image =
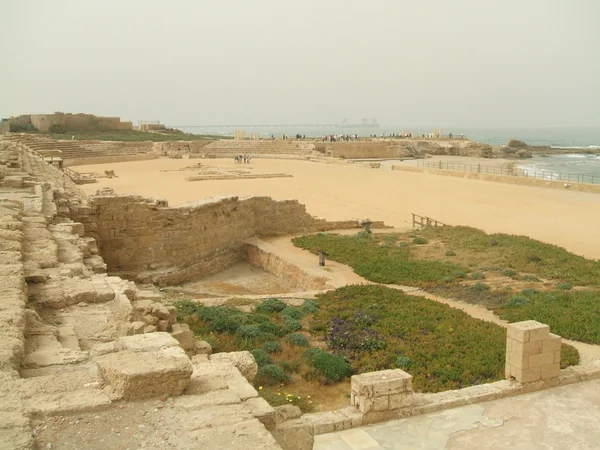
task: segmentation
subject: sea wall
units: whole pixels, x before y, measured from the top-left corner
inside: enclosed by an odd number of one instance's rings
[[[539,179],[531,177],[526,177],[502,175],[498,175],[482,173],[444,170],[398,165],[393,165],[392,170],[400,171],[417,172],[471,179],[500,182],[512,184],[531,186],[555,188],[565,189],[565,184],[568,184],[568,189],[581,192],[596,193],[600,193],[600,185],[577,183],[561,181],[555,181]]]
[[[330,222],[312,217],[306,211],[305,206],[294,200],[286,201],[276,201],[268,197],[254,197],[244,198],[232,197],[211,199],[169,208],[164,200],[148,199],[137,196],[97,196],[90,198],[90,206],[81,208],[76,217],[77,221],[84,223],[86,235],[97,239],[101,254],[108,266],[109,271],[118,272],[142,282],[151,282],[159,284],[174,284],[219,272],[245,258],[243,241],[253,236],[270,236],[361,227],[360,221],[356,220]],[[384,223],[376,222],[372,226],[381,227]]]

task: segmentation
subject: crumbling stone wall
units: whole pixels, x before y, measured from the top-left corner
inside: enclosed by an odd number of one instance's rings
[[[197,277],[216,273],[244,259],[243,240],[253,236],[280,235],[337,229],[361,227],[358,220],[330,222],[310,216],[303,205],[295,201],[276,201],[268,197],[252,197],[241,199],[237,197],[210,199],[170,208],[164,200],[159,201],[136,196],[97,196],[91,198],[89,207],[85,206],[79,209],[76,220],[85,224],[86,235],[97,239],[101,253],[110,271],[122,272],[139,281],[161,284],[175,284]],[[383,226],[380,221],[373,226]]]

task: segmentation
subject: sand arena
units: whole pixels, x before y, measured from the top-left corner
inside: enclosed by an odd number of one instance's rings
[[[0,142],[2,169],[2,261],[7,274],[3,281],[0,375],[1,448],[127,448],[312,448],[313,436],[397,417],[397,409],[371,412],[357,385],[357,404],[335,411],[300,416],[294,408],[272,408],[250,384],[257,371],[256,362],[248,352],[211,355],[210,345],[194,339],[193,332],[177,322],[176,310],[157,287],[175,285],[218,303],[234,294],[259,298],[263,294],[280,294],[289,301],[362,280],[347,267],[333,262],[328,272],[320,271],[313,256],[293,247],[288,237],[300,233],[333,230],[360,231],[364,218],[374,220],[374,227],[390,226],[404,230],[412,227],[410,212],[428,215],[448,224],[468,224],[490,232],[522,234],[559,245],[590,258],[600,257],[600,243],[594,236],[600,216],[600,196],[588,193],[396,171],[325,157],[303,143],[236,146],[146,146],[137,153],[128,146],[129,157],[139,161],[73,166],[69,169],[83,173],[114,171],[116,177],[98,178],[96,183],[76,185],[70,176],[44,160],[43,147],[33,148],[25,138],[14,135]],[[395,374],[391,379],[397,386],[386,402],[396,402],[405,414],[417,414],[549,387],[600,376],[596,358],[590,356],[578,371],[532,385],[506,381],[465,392],[424,398],[413,404],[409,376]],[[87,156],[95,161],[127,158],[116,147]],[[241,148],[254,156],[250,165],[240,166],[232,158]],[[71,162],[84,163],[86,158],[74,154]]]

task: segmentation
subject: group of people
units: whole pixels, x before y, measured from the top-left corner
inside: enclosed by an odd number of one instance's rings
[[[339,135],[335,134],[333,135],[327,135],[323,136],[323,141],[326,142],[349,141],[357,141],[359,138],[357,134],[347,134]]]
[[[238,155],[234,157],[234,160],[236,164],[241,163],[247,163],[249,164],[251,160],[251,156],[248,154],[244,154],[242,155]]]

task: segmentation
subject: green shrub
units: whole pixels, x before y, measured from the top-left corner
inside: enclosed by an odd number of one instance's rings
[[[445,283],[452,283],[454,280],[454,278],[450,276],[447,276],[442,279],[442,281]]]
[[[407,370],[411,367],[412,363],[411,359],[408,357],[404,356],[400,356],[396,359],[395,363],[396,367],[401,369],[403,370]]]
[[[307,339],[303,334],[299,333],[293,333],[289,334],[284,338],[289,344],[300,347],[308,347],[309,343]]]
[[[521,306],[526,304],[530,301],[527,297],[521,296],[513,296],[508,300],[506,305],[510,307],[513,306]]]
[[[535,282],[539,282],[541,281],[537,276],[533,275],[524,275],[520,277],[521,282],[522,281]]]
[[[567,291],[572,289],[572,285],[570,283],[562,282],[561,282],[556,285],[556,289],[558,290],[562,290]]]
[[[282,317],[287,318],[295,319],[298,320],[304,317],[304,313],[300,309],[290,306],[285,307],[281,312]]]
[[[257,325],[245,325],[239,327],[236,331],[236,336],[247,339],[252,340],[256,340],[264,334]]]
[[[429,242],[426,238],[418,236],[419,237],[415,237],[412,242],[415,244],[421,245],[426,244]]]
[[[467,277],[467,273],[459,270],[460,271],[455,271],[453,274],[454,277],[457,278],[463,279]]]
[[[295,360],[291,361],[281,360],[278,363],[281,368],[287,373],[299,373],[301,368],[301,364],[299,361]]]
[[[204,306],[200,303],[194,302],[186,300],[182,300],[175,303],[174,304],[177,310],[177,316],[178,320],[182,320],[186,317],[197,313]]]
[[[490,291],[491,290],[490,286],[482,282],[478,282],[471,286],[472,291],[473,290],[482,292],[486,291]]]
[[[262,322],[257,325],[261,332],[274,335],[277,336],[281,336],[283,335],[282,331],[280,327],[274,323],[269,321],[270,322]]]
[[[561,369],[563,369],[573,365],[578,365],[580,362],[580,357],[579,353],[576,348],[568,344],[562,343],[561,348],[561,360],[560,365]]]
[[[256,307],[255,312],[262,313],[266,313],[281,312],[286,306],[286,304],[280,300],[275,298],[265,300],[260,304]]]
[[[540,293],[540,291],[536,289],[532,288],[526,288],[522,290],[521,289],[521,294],[524,295],[528,296],[533,295]]]
[[[320,349],[315,348],[306,350],[303,355],[307,362],[328,381],[339,381],[352,375],[353,371],[351,366],[348,364],[343,356],[331,354]]]
[[[518,272],[513,269],[503,269],[501,273],[502,275],[507,277],[514,278],[518,276]]]
[[[371,237],[371,232],[361,231],[356,234],[356,238],[359,239],[370,239]]]
[[[272,386],[282,384],[287,384],[290,379],[289,377],[282,368],[274,364],[267,364],[262,366],[259,366],[257,374],[254,380],[254,384],[260,386]]]
[[[311,299],[305,299],[302,306],[302,310],[306,313],[315,313],[318,311],[319,307],[318,303]]]
[[[254,356],[256,362],[259,367],[264,365],[273,364],[273,361],[271,357],[264,349],[260,348],[256,349],[254,349],[249,352]]]
[[[485,275],[483,273],[479,272],[473,272],[469,274],[468,278],[471,280],[478,280],[485,279]]]
[[[282,347],[280,343],[277,341],[268,341],[263,343],[261,347],[265,352],[270,353],[279,353],[282,351]]]
[[[299,330],[302,329],[302,324],[299,320],[290,318],[285,318],[284,320],[282,329],[285,334],[288,334]]]
[[[451,250],[447,250],[445,253],[445,256],[452,257],[456,256],[456,253],[455,252]]]

